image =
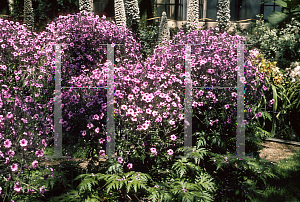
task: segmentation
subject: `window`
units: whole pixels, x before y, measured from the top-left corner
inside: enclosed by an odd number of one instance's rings
[[[156,0],[156,12],[157,17],[161,17],[163,12],[165,11],[167,15],[167,18],[173,20],[182,21],[183,19],[183,0]]]
[[[282,8],[275,3],[273,2],[268,2],[269,3],[265,3],[261,5],[262,7],[262,9],[260,10],[264,11],[260,13],[263,14],[264,17],[262,18],[265,20],[267,20],[267,17],[275,11],[282,12]],[[262,0],[262,2],[266,2],[268,1],[266,0]]]
[[[256,19],[256,15],[257,15],[261,13],[261,4],[260,6],[261,0],[232,0],[230,1],[230,5],[231,13],[230,11],[231,17],[230,21],[237,21],[249,19]]]

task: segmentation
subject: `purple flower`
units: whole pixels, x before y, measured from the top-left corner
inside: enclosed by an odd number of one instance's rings
[[[123,163],[123,159],[120,157],[119,156],[118,161],[121,165]]]
[[[131,169],[133,166],[133,164],[132,163],[128,163],[127,167],[129,168],[127,169]]]

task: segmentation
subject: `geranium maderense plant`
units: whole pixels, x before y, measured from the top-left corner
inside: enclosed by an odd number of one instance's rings
[[[125,69],[127,60],[122,61],[115,67],[120,69],[118,75],[123,82],[120,89],[116,89],[116,102],[117,100],[116,118],[122,120],[121,126],[129,132],[116,141],[118,156],[122,156],[118,160],[121,167],[113,163],[109,169],[111,173],[122,174],[124,167],[145,173],[150,173],[155,176],[154,180],[168,179],[168,174],[162,175],[157,172],[158,169],[165,169],[170,167],[174,162],[174,156],[183,153],[177,150],[183,143],[183,139],[180,132],[174,130],[175,128],[183,125],[183,99],[179,96],[184,83],[183,78],[184,48],[180,48],[169,41],[169,46],[162,47],[157,49],[152,57],[145,62],[146,72],[142,72],[147,77],[138,77],[140,72],[136,74],[132,74],[130,70]],[[183,32],[175,36],[174,43],[186,44],[186,42],[192,44],[197,42],[203,44],[203,47],[193,48],[192,55],[200,61],[196,65],[195,58],[192,62],[192,69],[196,71],[196,78],[200,78],[200,82],[195,81],[194,86],[202,82],[203,86],[209,86],[216,83],[220,85],[232,86],[236,86],[236,61],[235,56],[236,46],[232,43],[238,43],[241,39],[239,36],[227,37],[226,33],[222,34],[214,34],[213,30],[206,31],[197,31],[193,32],[188,36],[183,36]],[[226,110],[235,104],[236,93],[232,92],[226,92],[221,95],[222,99],[221,109],[217,112],[210,110],[214,113],[207,113],[208,109],[218,109],[216,96],[210,90],[205,98],[211,98],[212,104],[207,99],[202,102],[193,101],[193,107],[209,105],[207,109],[201,108],[208,119],[204,125],[208,128],[203,139],[207,140],[208,146],[213,152],[226,154],[226,147],[232,154],[235,149],[234,141],[235,137],[235,117],[233,109],[226,113]],[[247,51],[245,50],[246,62],[245,60],[246,81],[250,81],[245,91],[248,99],[247,105],[248,110],[251,111],[251,107],[257,103],[253,99],[253,96],[257,101],[261,96],[259,84],[263,83],[263,74],[259,74],[256,68],[252,66]],[[198,99],[203,99],[205,91],[201,90],[195,93]],[[246,130],[251,138],[255,138],[255,133],[251,133],[251,124]],[[125,180],[118,175],[108,181],[113,183],[118,180]],[[171,178],[170,186],[174,188],[178,181]],[[223,60],[229,69],[222,69],[220,64]],[[211,126],[216,125],[220,126],[210,134],[209,130],[215,129]],[[210,54],[200,55],[204,51],[200,49],[208,50]],[[214,71],[218,74],[207,77],[207,73],[211,73]],[[222,120],[214,119],[219,112]],[[158,129],[157,133],[151,135],[150,131]],[[226,41],[220,48],[219,40]],[[261,116],[261,113],[257,113],[254,118]],[[103,149],[99,154],[106,155]],[[266,87],[262,84],[261,88],[265,91]],[[103,135],[101,143],[105,140]],[[214,59],[209,56],[214,54]],[[223,128],[229,128],[225,132]],[[252,118],[248,115],[247,120]],[[151,165],[151,168],[144,165]],[[219,55],[221,50],[223,54]],[[174,198],[177,192],[174,192]],[[113,187],[110,183],[109,187]]]
[[[28,116],[33,117],[37,120],[22,120],[28,123],[29,127],[26,128],[26,133],[33,134],[44,135],[43,138],[52,137],[50,130],[54,130],[53,123],[53,113],[51,114],[53,107],[48,105],[54,102],[53,98],[51,98],[49,103],[49,97],[53,96],[54,84],[53,78],[55,73],[54,50],[52,45],[62,42],[62,34],[59,32],[55,33],[55,28],[49,26],[50,32],[43,32],[39,35],[32,33],[36,39],[34,40],[31,33],[27,33],[26,28],[24,33],[18,31],[25,29],[17,23],[17,27],[13,22],[1,21],[2,29],[1,28],[3,38],[1,40],[2,44],[1,45],[1,56],[2,60],[1,69],[4,73],[4,78],[9,78],[0,81],[6,81],[2,84],[8,84],[1,87],[4,94],[4,98],[1,107],[3,104],[8,111],[18,109],[17,104],[22,102],[23,97],[21,96],[27,95],[26,102],[37,101],[41,103],[47,103],[39,107],[45,111],[40,114],[36,113]],[[115,48],[117,54],[125,55],[124,51],[129,54],[125,58],[132,58],[135,60],[139,58],[132,51],[138,52],[139,48],[127,32],[121,31],[116,26],[106,21],[104,24],[98,24],[98,30],[94,32],[101,36],[101,40],[97,39],[99,44],[115,43],[124,44],[124,45],[128,44],[126,50],[123,46],[119,49]],[[67,21],[76,28],[69,30],[74,32],[66,32],[69,37],[76,43],[77,36],[81,37],[74,48],[78,48],[79,49],[75,52],[80,51],[84,52],[85,44],[81,44],[86,37],[92,36],[84,33],[91,33],[82,26],[83,24],[78,25],[83,29],[76,35],[76,30],[78,23],[73,25],[72,21]],[[81,60],[81,64],[76,63],[68,65],[78,70],[84,68],[84,64],[85,60],[93,60],[92,56],[82,53],[83,55],[79,55],[76,59]],[[14,101],[14,99],[6,101],[6,99],[11,98],[10,92],[12,87],[20,92],[15,99],[16,104],[12,106],[8,101]],[[93,24],[97,18],[92,19],[86,15],[80,21],[79,19],[82,14],[77,14],[77,20],[82,23],[87,19],[89,25]],[[15,116],[19,113],[5,113],[4,111],[3,117],[8,116]],[[17,134],[23,133],[24,128],[18,128],[15,133],[12,127],[14,133]],[[46,89],[43,97],[39,96],[41,90],[38,88],[42,88]],[[68,76],[65,76],[66,68],[62,68],[63,72],[62,77],[67,80]],[[12,118],[18,126],[25,125],[14,118]],[[90,68],[103,65],[100,57],[100,61]],[[99,72],[96,70],[93,72],[99,82]],[[6,124],[3,132],[8,133],[9,124]],[[106,55],[106,46],[100,54],[101,56]],[[59,29],[62,24],[58,20],[57,24]],[[46,145],[47,140],[43,139],[42,145]],[[41,123],[44,127],[43,129],[37,128]],[[64,50],[64,45],[69,44],[68,40],[67,43],[62,46],[62,50]],[[36,131],[28,132],[35,127]],[[12,142],[13,146],[20,143]],[[12,51],[13,49],[18,50],[19,53]],[[112,34],[117,37],[113,40]],[[73,50],[72,44],[68,47]],[[36,110],[38,105],[39,104],[34,104]],[[46,108],[50,112],[45,113]],[[3,134],[3,138],[5,138],[7,134]],[[70,20],[74,18],[69,16],[68,16]],[[18,68],[19,71],[12,72]],[[99,114],[98,118],[104,116]],[[40,67],[39,69],[35,69],[36,66]],[[93,55],[94,57],[98,57],[99,55]],[[33,72],[34,70],[35,74],[28,74]],[[70,70],[67,72],[72,75]],[[47,82],[44,78],[48,77]],[[31,86],[26,85],[30,82]],[[35,66],[31,68],[30,64]],[[46,57],[42,57],[42,55],[46,55]],[[17,86],[22,87],[22,89],[17,87]],[[26,57],[24,59],[20,56]],[[69,64],[67,60],[66,65]],[[78,73],[81,71],[74,71]],[[21,80],[19,75],[23,78]],[[62,86],[66,85],[64,82]],[[49,121],[45,123],[44,120]],[[8,44],[4,42],[10,42]],[[31,46],[28,48],[25,46]],[[51,127],[45,127],[49,125]]]
[[[62,86],[73,83],[77,85],[96,84],[81,79],[92,76],[81,69],[95,70],[93,77],[99,81],[102,72],[96,70],[95,66],[102,66],[104,71],[107,64],[103,65],[104,59],[97,63],[93,60],[106,54],[105,49],[98,55],[91,52],[98,43],[125,43],[125,47],[118,52],[117,45],[115,49],[117,54],[116,59],[116,72],[119,79],[116,83],[116,102],[117,106],[116,115],[117,120],[123,118],[122,128],[130,130],[130,134],[123,134],[124,139],[117,137],[116,144],[118,148],[117,152],[122,158],[118,159],[120,164],[136,171],[144,169],[146,174],[151,168],[138,165],[153,165],[154,169],[153,175],[157,175],[157,168],[164,169],[174,163],[174,156],[182,153],[177,150],[183,143],[183,138],[174,129],[183,125],[183,98],[180,93],[183,86],[184,65],[184,48],[176,46],[169,42],[169,46],[158,48],[152,57],[144,64],[139,64],[138,47],[133,39],[122,30],[118,29],[114,23],[103,22],[97,24],[97,17],[79,15],[74,17],[62,17],[47,28],[50,32],[41,34],[38,38],[49,37],[45,53],[49,55],[49,60],[54,57],[54,52],[51,46],[55,43],[62,43],[63,56],[62,61],[66,58],[71,59],[62,63]],[[198,64],[192,64],[192,68],[198,74],[203,73],[204,84],[208,81],[208,86],[218,81],[228,81],[227,76],[235,81],[231,83],[236,86],[236,61],[235,56],[236,46],[229,46],[230,44],[239,42],[239,37],[226,38],[226,34],[215,35],[211,29],[207,31],[196,31],[186,36],[175,37],[174,43],[202,43],[204,47],[192,48],[192,55],[200,60]],[[106,136],[100,134],[101,125],[99,118],[102,114],[91,114],[87,125],[82,124],[84,130],[81,134],[94,143],[104,144]],[[247,59],[245,63],[247,72],[246,81],[253,81],[255,85],[260,82],[263,76],[256,80],[251,80],[256,72]],[[216,124],[220,120],[213,121],[217,113],[210,113],[206,124],[207,128]],[[227,75],[220,75],[222,66],[219,61],[224,61],[229,67]],[[209,57],[209,54],[201,56],[201,48],[207,51],[215,50],[214,58]],[[82,106],[77,97],[73,97],[67,105],[72,106],[77,103]],[[200,102],[194,101],[193,107],[208,105],[208,101]],[[78,127],[73,127],[74,122],[72,119],[68,128],[78,134]],[[214,102],[218,101],[213,93],[209,91],[207,98]],[[231,105],[232,99],[228,99],[223,102],[225,110]],[[46,70],[53,77],[53,67],[48,62]],[[225,93],[221,96],[226,98],[232,96],[234,104],[236,94]],[[178,180],[172,179],[171,189],[178,187]],[[174,190],[173,194],[179,197],[187,191],[182,189],[182,193]],[[70,119],[73,114],[72,110],[64,110],[64,115],[68,114]],[[224,45],[219,49],[219,40],[226,41],[228,46]],[[232,119],[223,120],[233,126],[234,120],[234,114]],[[217,74],[207,78],[207,71],[211,74],[215,68]],[[87,107],[96,104],[94,109],[99,110],[96,103],[91,100]],[[246,91],[254,96],[251,89],[256,90],[249,82],[250,90]],[[159,129],[158,133],[151,135],[149,131]],[[200,91],[196,97],[200,98],[204,91]],[[87,28],[92,24],[96,31]],[[48,87],[53,90],[54,86],[51,82]],[[213,144],[213,139],[219,140],[223,138],[217,137],[210,140]],[[98,34],[93,38],[93,33],[98,33],[101,37],[97,38]],[[123,39],[111,39],[115,35]],[[156,180],[169,178],[163,177],[156,177]],[[236,132],[226,134],[233,137]],[[224,50],[229,55],[219,53]],[[105,86],[105,79],[103,83],[99,82],[101,86]],[[88,115],[80,121],[88,120]],[[98,100],[99,105],[106,102]],[[221,60],[221,56],[230,58]],[[251,108],[251,99],[247,108]],[[208,107],[216,109],[214,104]],[[106,154],[101,149],[99,154]],[[231,144],[227,144],[232,146],[232,151],[236,148]],[[172,140],[165,140],[169,136]],[[232,115],[233,110],[227,114]],[[247,50],[244,54],[247,58]],[[135,148],[129,148],[132,144]],[[85,49],[91,51],[86,53]],[[63,127],[68,126],[66,122]],[[211,68],[211,64],[216,65]],[[76,74],[72,78],[68,77]],[[220,153],[225,152],[220,149]],[[95,112],[93,109],[88,111]]]
[[[106,87],[107,62],[105,63],[107,56],[107,48],[102,44],[121,44],[114,47],[117,58],[115,60],[117,65],[121,59],[129,63],[127,68],[133,70],[141,73],[142,69],[135,69],[130,63],[138,65],[142,56],[137,54],[141,46],[135,41],[130,33],[118,28],[116,24],[105,21],[105,16],[100,20],[96,17],[78,14],[80,15],[61,17],[46,28],[49,31],[40,34],[48,37],[54,40],[48,42],[47,46],[50,47],[56,43],[62,43],[62,86],[74,87],[83,86],[91,86]],[[81,89],[62,89],[63,127],[63,132],[68,134],[62,137],[70,143],[81,142],[81,145],[87,144],[83,141],[92,139],[91,146],[87,146],[87,150],[92,152],[89,156],[95,156],[94,149],[100,146],[97,150],[105,149],[104,145],[99,145],[99,134],[103,132],[106,117],[106,90],[101,88],[95,97],[92,92],[100,89],[92,89],[84,90],[84,94],[80,93]],[[54,50],[48,55],[49,59],[54,58]],[[54,92],[54,84],[48,87]],[[81,106],[86,101],[86,107]],[[47,67],[48,71],[54,67]],[[63,23],[65,26],[61,30]],[[116,67],[116,72],[120,71]],[[116,76],[116,84],[118,80]],[[69,98],[71,102],[67,102]],[[80,92],[78,96],[77,91]]]
[[[21,194],[26,192],[31,193],[35,192],[42,197],[45,190],[41,191],[38,189],[45,184],[36,183],[30,184],[27,179],[23,179],[22,175],[30,175],[30,170],[38,168],[38,163],[43,157],[44,153],[43,149],[47,146],[47,126],[52,127],[50,118],[51,110],[49,103],[53,103],[53,99],[47,100],[48,105],[37,101],[44,100],[40,98],[43,92],[40,88],[45,86],[46,81],[43,67],[40,62],[42,59],[41,48],[43,43],[39,38],[36,33],[32,33],[24,26],[18,23],[10,22],[6,20],[0,19],[0,38],[1,47],[0,56],[1,60],[0,65],[0,73],[1,77],[0,84],[1,93],[0,102],[0,137],[0,142],[1,146],[0,153],[1,178],[0,187],[3,188],[1,195],[5,201],[10,199],[17,194]],[[39,80],[35,83],[28,77],[34,70]],[[29,93],[30,89],[34,89],[34,94]],[[35,67],[40,67],[40,69],[35,69]]]

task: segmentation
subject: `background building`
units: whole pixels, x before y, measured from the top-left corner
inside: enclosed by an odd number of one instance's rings
[[[154,23],[158,25],[159,20],[163,11],[167,12],[167,16],[169,23],[169,27],[179,27],[186,22],[187,18],[187,8],[189,4],[189,0],[139,0],[141,15],[146,14],[146,18],[148,19],[148,24],[152,24]],[[274,3],[270,3],[260,4],[268,0],[230,0],[230,8],[231,22],[236,22],[240,23],[243,28],[248,28],[251,20],[254,21],[257,19],[256,15],[260,14],[264,14],[264,19],[267,20],[267,18],[273,11],[277,11],[281,12],[281,7]],[[216,22],[217,8],[218,0],[199,0],[199,21],[200,25],[206,24],[209,26],[216,27]],[[108,17],[114,17],[113,2],[112,0],[94,0],[93,7],[94,12],[100,16],[105,15]]]

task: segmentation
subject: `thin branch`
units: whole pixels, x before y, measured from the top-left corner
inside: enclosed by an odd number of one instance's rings
[[[45,197],[42,193],[38,191],[38,189],[32,186],[25,183],[21,181],[20,182],[32,188],[37,191],[37,193],[41,194],[44,198],[45,198]]]
[[[135,193],[134,195],[138,201],[142,201],[139,199],[138,198]]]

